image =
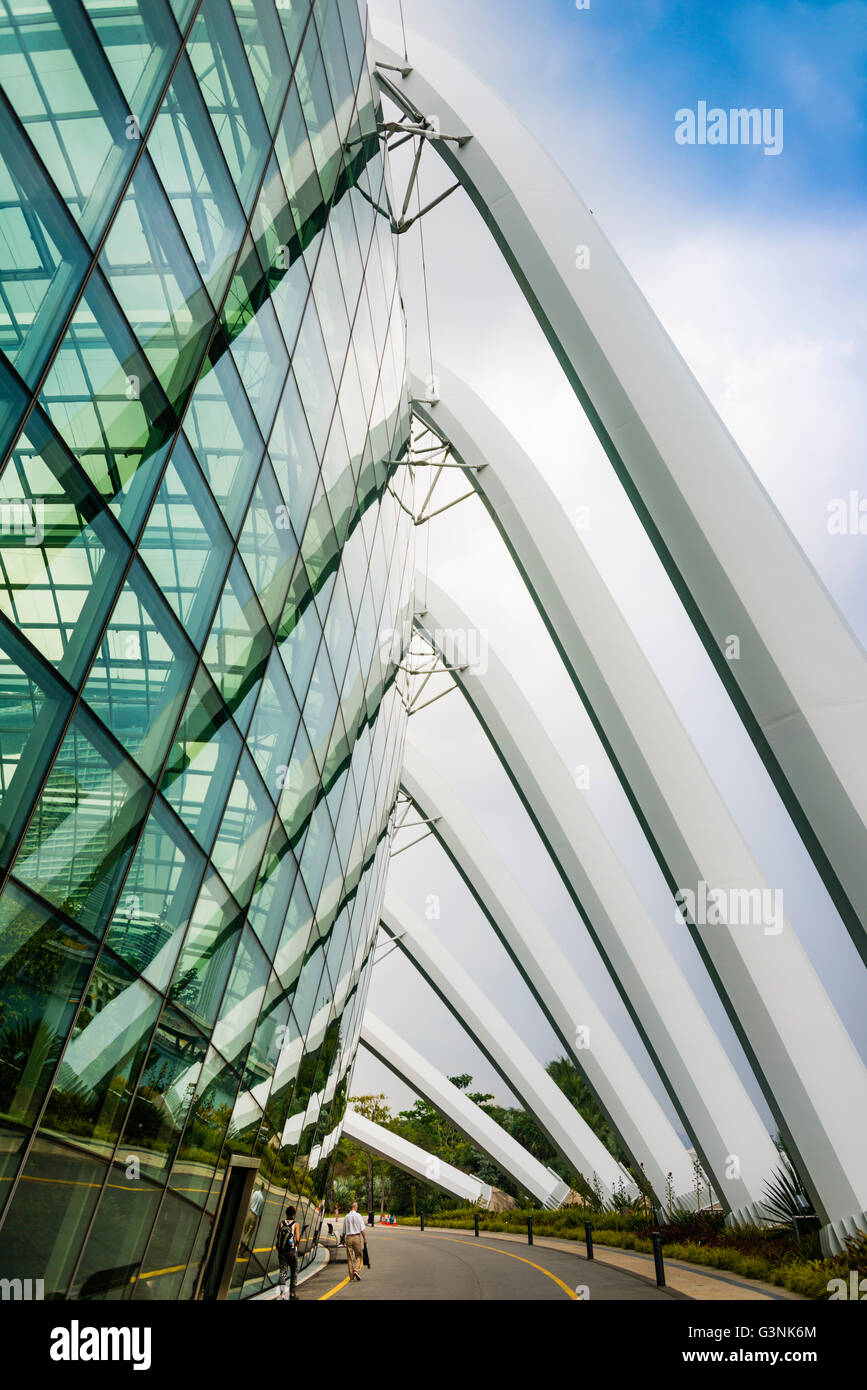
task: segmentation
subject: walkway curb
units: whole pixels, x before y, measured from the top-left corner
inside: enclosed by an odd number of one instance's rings
[[[316,1253],[312,1262],[298,1276],[297,1284],[299,1287],[320,1272],[329,1265],[329,1257],[328,1248],[318,1244]],[[280,1290],[279,1282],[261,1293],[244,1300],[244,1302],[261,1301],[273,1301],[278,1300]]]

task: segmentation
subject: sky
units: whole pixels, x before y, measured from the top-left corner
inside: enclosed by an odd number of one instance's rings
[[[854,490],[867,497],[867,376],[867,3],[754,3],[707,5],[658,0],[590,0],[590,4],[403,0],[410,62],[415,30],[452,51],[502,97],[560,166],[599,222],[863,642],[867,643],[867,537],[828,533],[828,503]],[[572,515],[589,506],[590,525],[581,537],[646,652],[771,883],[783,887],[787,915],[863,1055],[867,1056],[863,967],[586,420],[495,245],[460,191],[423,220],[433,354],[463,376],[513,431]],[[674,924],[670,897],[593,730],[493,525],[474,499],[417,531],[418,563],[453,592],[511,669],[569,766],[590,766],[589,801],[694,988],[771,1129],[774,1125],[687,933]],[[502,769],[458,692],[411,718],[410,733],[470,806],[594,994],[670,1115],[674,1115],[618,996]],[[544,1064],[562,1050],[445,855],[429,840],[393,860],[392,883],[420,914],[430,893],[440,897],[439,938],[461,959]],[[510,1104],[509,1089],[397,950],[376,966],[367,1005],[446,1073],[472,1072],[475,1084]],[[712,106],[782,109],[783,150],[770,157],[759,147],[677,144],[675,112]],[[400,244],[411,366],[424,377],[430,368],[419,234],[410,232]],[[414,1098],[382,1065],[360,1052],[352,1092],[384,1091],[397,1110]],[[432,151],[426,151],[419,176],[423,204],[452,182]],[[374,0],[371,23],[399,24],[398,0]],[[450,475],[437,494],[438,505],[465,489]],[[405,153],[393,160],[394,187],[402,190],[407,172]]]

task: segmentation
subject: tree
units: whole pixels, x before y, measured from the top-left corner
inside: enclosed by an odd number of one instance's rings
[[[382,1161],[375,1159],[369,1150],[353,1145],[363,1160],[366,1180],[367,1200],[367,1212],[373,1211],[375,1198],[375,1181],[377,1165],[379,1169],[380,1183],[380,1217],[383,1212],[387,1182],[386,1171],[390,1166]],[[390,1127],[393,1118],[385,1094],[380,1093],[351,1097],[348,1102],[357,1112],[370,1121],[385,1127]]]

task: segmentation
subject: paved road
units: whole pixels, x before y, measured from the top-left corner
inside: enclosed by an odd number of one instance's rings
[[[588,1262],[567,1251],[524,1246],[453,1232],[445,1233],[421,1232],[408,1228],[376,1228],[369,1241],[372,1269],[362,1271],[362,1282],[349,1284],[344,1263],[330,1265],[299,1289],[299,1299],[380,1301],[493,1300],[534,1301],[577,1299],[588,1295],[576,1293],[576,1285],[588,1286],[590,1299],[627,1300],[669,1299],[673,1295],[636,1276]]]

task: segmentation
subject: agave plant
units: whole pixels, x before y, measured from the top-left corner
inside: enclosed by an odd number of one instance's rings
[[[789,1224],[797,1217],[814,1216],[815,1212],[802,1181],[787,1154],[781,1150],[780,1155],[781,1164],[776,1170],[774,1177],[765,1183],[763,1201],[763,1205],[769,1220]]]

